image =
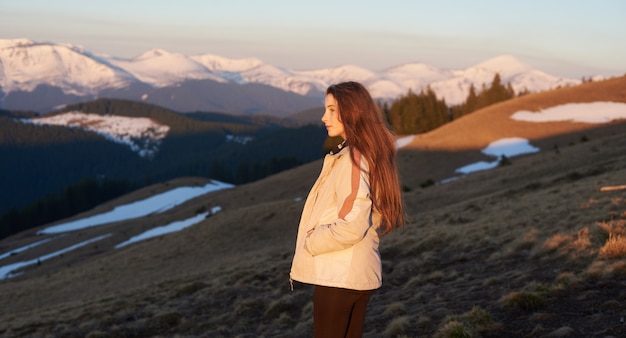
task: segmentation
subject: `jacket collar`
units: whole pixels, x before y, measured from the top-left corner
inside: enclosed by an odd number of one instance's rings
[[[329,152],[329,155],[338,155],[344,149],[348,147],[346,140],[345,140],[339,144],[335,147]]]

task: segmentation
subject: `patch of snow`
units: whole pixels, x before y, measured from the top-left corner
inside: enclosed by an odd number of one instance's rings
[[[154,156],[159,148],[161,140],[167,136],[170,126],[160,124],[151,119],[143,117],[133,117],[110,115],[87,114],[79,111],[72,111],[66,113],[29,119],[21,119],[22,122],[40,125],[57,125],[69,127],[75,127],[94,132],[99,134],[111,141],[129,146],[132,151],[136,152],[143,157],[150,158]]]
[[[62,236],[56,236],[56,237],[44,239],[24,246],[9,251],[3,254],[0,254],[0,260],[5,258],[28,250],[32,248],[51,241]]]
[[[491,143],[485,148],[481,152],[487,155],[497,157],[496,161],[489,162],[481,161],[458,168],[456,172],[463,174],[467,174],[478,171],[492,169],[498,166],[500,160],[503,156],[510,157],[517,156],[523,154],[539,152],[541,150],[531,145],[527,139],[514,137],[516,138],[504,138]]]
[[[572,103],[556,106],[541,110],[539,112],[519,111],[511,115],[511,119],[529,122],[547,122],[566,121],[586,123],[607,123],[615,120],[626,119],[626,103],[616,102],[592,102],[590,103]]]
[[[403,137],[397,139],[396,142],[396,148],[400,149],[411,143],[414,140],[415,136],[416,135],[411,135]]]
[[[202,221],[208,217],[217,213],[221,211],[221,207],[217,206],[217,207],[212,208],[210,212],[206,212],[198,214],[195,216],[184,220],[172,222],[172,223],[162,226],[155,227],[140,234],[132,237],[126,241],[120,243],[115,246],[116,249],[141,241],[155,237],[175,232],[177,232],[196,224]]]
[[[454,181],[455,181],[460,178],[457,176],[453,176],[455,177],[451,177],[440,181],[439,184],[443,184],[448,183]]]
[[[109,237],[112,235],[110,234],[106,234],[101,236],[84,241],[63,249],[40,257],[39,258],[27,261],[19,262],[0,267],[0,280],[11,278],[19,275],[19,273],[12,273],[15,271],[24,267],[36,264],[74,250],[92,243]]]
[[[214,72],[218,73],[223,72],[238,72],[255,68],[264,64],[262,61],[256,58],[231,59],[210,54],[202,54],[200,55],[191,56],[192,59]]]
[[[44,234],[63,233],[120,221],[137,218],[156,213],[161,213],[196,197],[218,190],[232,188],[233,185],[213,180],[212,182],[200,187],[189,187],[191,186],[180,187],[128,204],[117,206],[111,211],[80,219],[48,227],[39,231],[38,234]]]
[[[228,134],[226,136],[226,141],[231,142],[239,143],[244,145],[253,140],[253,137],[249,136],[239,136]]]
[[[491,143],[484,149],[483,148],[482,152],[487,155],[497,157],[503,157],[501,156],[512,157],[524,154],[538,152],[540,149],[530,145],[528,140],[523,138],[514,137],[512,138],[504,138]]]
[[[469,174],[470,173],[475,172],[492,169],[498,166],[498,161],[488,162],[484,161],[480,161],[462,167],[457,169],[456,170],[457,173],[465,174]]]

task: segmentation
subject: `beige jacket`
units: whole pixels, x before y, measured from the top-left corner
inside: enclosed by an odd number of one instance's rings
[[[310,284],[360,290],[371,290],[379,288],[382,284],[382,272],[377,229],[380,224],[380,216],[372,211],[368,174],[352,164],[348,146],[335,154],[326,155],[321,173],[311,190],[304,206],[299,226],[290,276],[292,280]],[[361,168],[367,169],[367,162],[361,158]],[[345,214],[343,218],[338,217],[340,213]]]

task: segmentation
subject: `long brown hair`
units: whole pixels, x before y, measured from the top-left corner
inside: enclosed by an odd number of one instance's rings
[[[337,102],[339,110],[339,119],[343,123],[348,145],[351,147],[350,155],[353,162],[358,165],[353,149],[362,154],[368,163],[371,194],[374,207],[382,216],[381,233],[383,235],[403,226],[405,217],[396,163],[396,151],[395,140],[383,118],[380,110],[365,87],[357,82],[343,82],[328,87],[326,93],[332,95]]]

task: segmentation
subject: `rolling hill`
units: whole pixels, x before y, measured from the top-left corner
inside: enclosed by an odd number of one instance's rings
[[[626,263],[626,194],[618,188],[626,183],[626,122],[622,120],[599,124],[568,122],[530,123],[509,118],[519,110],[535,111],[566,103],[606,101],[626,103],[626,77],[520,97],[470,114],[432,132],[416,137],[400,150],[398,157],[409,221],[404,229],[381,239],[385,285],[370,300],[365,327],[366,337],[456,337],[460,332],[486,337],[560,336],[601,337],[626,335]],[[109,236],[62,255],[22,269],[20,275],[0,282],[0,335],[15,336],[237,336],[305,337],[312,334],[312,288],[298,284],[290,292],[288,278],[297,224],[305,197],[322,165],[318,160],[258,181],[206,194],[161,213],[76,231],[0,260],[1,265],[28,260],[99,236]],[[455,169],[486,157],[480,150],[495,140],[510,136],[526,138],[542,151],[510,158],[510,164],[466,175],[422,189],[419,184],[429,179],[438,182],[458,175]],[[94,215],[177,187],[205,185],[208,179],[186,177],[144,188],[63,222]],[[219,205],[221,211],[182,231],[116,249],[114,245],[151,228],[191,217]],[[35,235],[42,227],[0,240],[0,254],[55,235]]]
[[[182,114],[161,107],[144,103],[121,100],[101,99],[68,106],[53,113],[25,119],[21,116],[0,116],[0,173],[0,186],[4,187],[0,199],[0,214],[13,207],[20,208],[36,200],[61,191],[65,187],[89,178],[105,178],[111,180],[126,180],[141,186],[187,175],[209,177],[239,183],[267,175],[267,170],[274,172],[318,158],[323,151],[319,144],[325,139],[325,131],[322,126],[307,125],[271,117],[258,116],[237,116],[215,113],[199,113]],[[244,145],[240,140],[249,140]]]

